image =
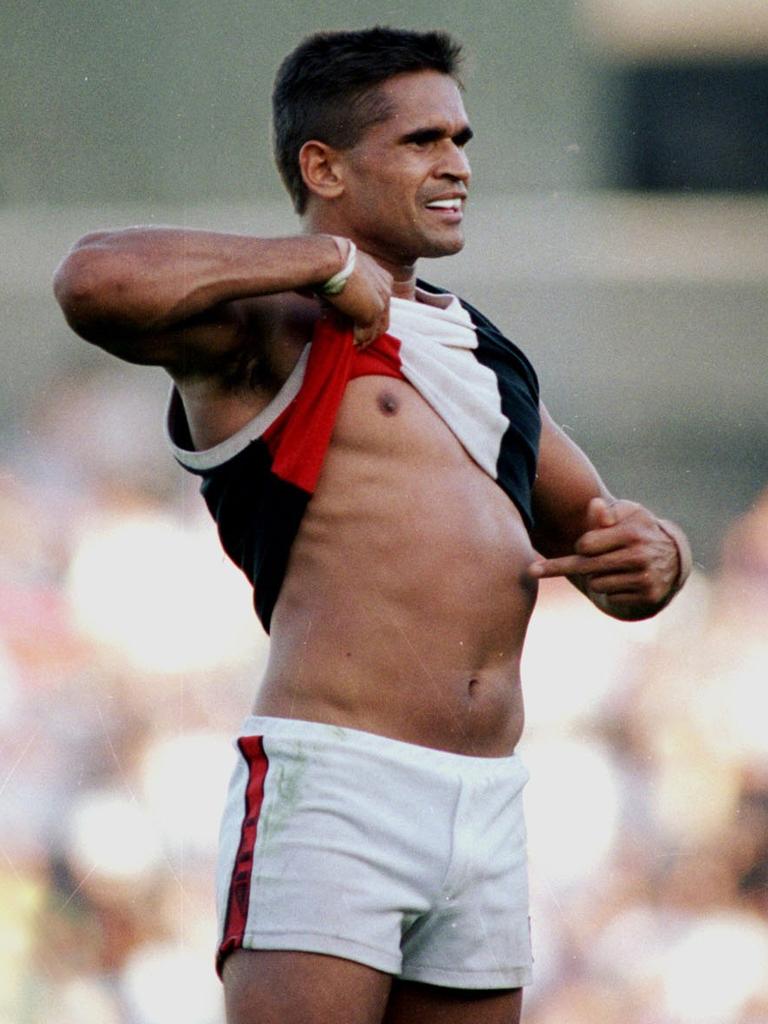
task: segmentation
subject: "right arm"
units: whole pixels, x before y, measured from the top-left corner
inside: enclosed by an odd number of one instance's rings
[[[70,326],[83,338],[130,362],[163,365],[173,374],[214,372],[246,344],[256,345],[276,305],[268,297],[317,286],[335,274],[346,260],[346,243],[329,235],[306,235],[276,239],[169,228],[134,228],[86,234],[64,259],[55,273],[54,292]],[[359,264],[342,293],[329,301],[354,321],[357,335],[384,330],[392,279],[368,257],[359,253]]]

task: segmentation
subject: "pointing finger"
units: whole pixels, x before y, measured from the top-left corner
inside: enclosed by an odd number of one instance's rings
[[[606,573],[622,573],[638,571],[643,568],[642,552],[632,549],[617,548],[595,556],[576,554],[557,558],[536,560],[528,568],[529,575],[534,578],[549,578],[561,576],[590,576]]]
[[[575,575],[584,575],[593,563],[589,558],[574,555],[553,559],[545,559],[533,562],[528,568],[528,572],[531,577],[538,579]]]

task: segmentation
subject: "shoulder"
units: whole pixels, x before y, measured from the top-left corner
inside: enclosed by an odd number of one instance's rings
[[[504,333],[492,320],[461,296],[455,296],[469,315],[477,330],[480,347],[495,355],[498,360],[512,365],[519,376],[523,378],[531,391],[538,400],[539,386],[537,373],[530,359],[521,348],[507,337]],[[419,279],[416,283],[418,287],[433,294],[452,294],[448,290]]]

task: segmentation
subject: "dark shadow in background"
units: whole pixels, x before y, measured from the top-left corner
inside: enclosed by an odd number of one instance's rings
[[[613,96],[613,186],[645,190],[754,192],[768,189],[768,61],[671,64],[650,64],[615,67],[605,72],[609,94]]]

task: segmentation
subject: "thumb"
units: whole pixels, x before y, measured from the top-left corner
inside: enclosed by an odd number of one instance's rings
[[[602,497],[597,497],[590,500],[587,512],[587,520],[589,529],[595,529],[611,527],[618,522],[618,516],[615,508]]]

